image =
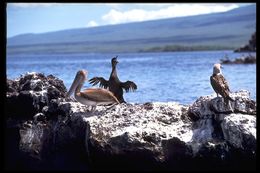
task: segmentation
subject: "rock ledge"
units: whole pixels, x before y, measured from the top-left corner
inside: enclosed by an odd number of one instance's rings
[[[222,98],[218,98],[213,95],[200,97],[192,105],[183,105],[174,102],[164,103],[120,104],[108,109],[100,105],[95,113],[91,113],[89,108],[70,99],[65,99],[66,89],[62,81],[53,76],[45,76],[39,73],[29,73],[15,80],[7,80],[7,109],[6,119],[7,169],[14,169],[13,164],[18,165],[16,169],[33,170],[98,170],[102,169],[121,170],[212,170],[254,170],[256,154],[256,102],[250,99],[249,91],[242,90],[231,94],[235,101],[231,103],[234,113],[223,104]],[[13,108],[14,104],[17,109]],[[14,153],[16,157],[12,157]]]

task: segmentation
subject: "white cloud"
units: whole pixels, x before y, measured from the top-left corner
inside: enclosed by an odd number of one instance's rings
[[[92,20],[93,21],[88,22],[87,27],[94,27],[98,26],[98,22],[97,24],[96,22]]]
[[[117,8],[115,9],[120,8],[118,7],[125,5],[121,3],[122,4],[118,3],[105,3],[104,5],[114,8]]]
[[[58,3],[8,3],[9,6],[18,7],[25,8],[40,7],[46,7],[51,6],[58,5]]]
[[[169,6],[174,4],[172,3],[138,3],[134,5],[141,6],[147,6],[160,7]]]
[[[113,9],[108,12],[108,13],[102,16],[102,20],[109,24],[127,23],[128,22],[141,21],[157,19],[175,17],[188,16],[202,14],[206,14],[216,12],[223,12],[239,7],[239,5],[237,4],[175,4],[162,8],[161,8],[157,10],[145,10],[140,8],[136,9],[132,9],[127,11],[121,11]]]

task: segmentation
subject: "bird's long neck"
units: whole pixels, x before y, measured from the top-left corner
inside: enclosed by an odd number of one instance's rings
[[[111,76],[117,77],[117,74],[116,65],[112,65],[112,69]]]
[[[80,92],[81,89],[84,83],[83,79],[82,82],[81,80],[75,90],[75,92]]]
[[[74,96],[78,95],[76,94],[81,92],[80,91],[84,83],[84,80],[80,80],[82,81],[79,81],[78,86],[77,84],[74,94]]]
[[[74,92],[74,96],[75,96],[80,92],[82,85],[83,87],[84,82],[86,79],[86,73],[85,75],[86,71],[84,74],[84,71],[82,72],[79,71],[75,77],[71,86],[69,90],[66,95],[68,97],[70,97]]]

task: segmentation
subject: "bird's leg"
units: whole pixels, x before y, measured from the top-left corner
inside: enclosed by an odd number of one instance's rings
[[[106,110],[105,108],[104,112],[106,115],[107,111],[114,107],[116,104],[115,102],[114,105],[113,103],[110,107],[106,108],[105,106]]]
[[[217,97],[219,97],[218,93],[217,92]]]
[[[117,104],[112,104],[111,106],[106,109],[107,110],[108,110],[115,106]]]

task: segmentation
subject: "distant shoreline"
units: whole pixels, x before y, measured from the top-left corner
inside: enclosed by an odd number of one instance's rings
[[[76,47],[72,46],[72,48],[65,47],[61,48],[62,47],[56,48],[59,45],[50,47],[50,45],[46,46],[40,46],[34,45],[36,46],[21,46],[7,47],[7,54],[10,55],[24,54],[28,55],[41,54],[74,54],[95,53],[146,53],[167,52],[178,52],[199,51],[219,51],[223,50],[234,51],[235,47],[220,46],[216,46],[198,45],[194,46],[178,45],[169,45],[152,47],[146,48],[142,48],[135,50],[127,50],[123,49],[115,50],[112,49],[108,50],[102,50],[98,49],[94,51],[92,50],[84,50],[83,48],[79,48],[80,46],[76,49]],[[81,49],[82,50],[77,50],[77,49]]]
[[[154,47],[147,49],[142,50],[139,52],[172,52],[189,51],[208,51],[225,50],[231,50],[235,49],[233,47],[219,46],[204,46],[206,45],[190,46],[174,45],[165,45],[167,46]]]

